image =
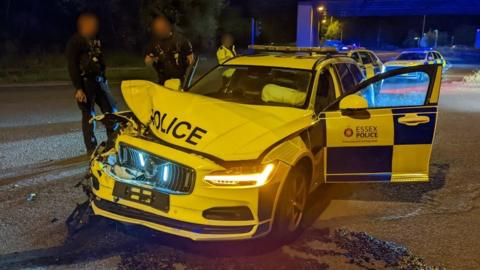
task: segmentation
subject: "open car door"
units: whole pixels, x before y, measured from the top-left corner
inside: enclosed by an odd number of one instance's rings
[[[197,73],[197,69],[199,61],[199,57],[198,56],[194,56],[194,60],[192,64],[188,67],[186,72],[185,79],[181,88],[182,89],[188,89],[193,83],[195,79],[198,75]]]
[[[441,83],[442,65],[424,65],[394,70],[378,75],[359,84],[351,91],[343,95],[320,116],[321,120],[325,122],[326,147],[324,153],[325,182],[405,182],[428,181],[429,164],[437,119],[437,108]]]

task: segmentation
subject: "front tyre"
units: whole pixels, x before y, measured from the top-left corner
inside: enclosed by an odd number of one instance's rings
[[[287,179],[284,184],[278,201],[271,233],[272,238],[277,241],[283,242],[292,240],[298,232],[301,224],[306,206],[308,193],[308,175],[303,167],[299,166],[295,166],[291,171]]]

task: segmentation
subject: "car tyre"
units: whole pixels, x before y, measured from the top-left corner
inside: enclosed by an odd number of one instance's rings
[[[302,166],[296,166],[291,171],[287,179],[284,184],[279,197],[275,213],[274,220],[272,227],[271,237],[276,241],[281,243],[290,242],[297,236],[300,231],[302,221],[306,207],[308,195],[308,175]]]

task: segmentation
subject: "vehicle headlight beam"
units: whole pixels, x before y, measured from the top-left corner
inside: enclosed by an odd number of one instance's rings
[[[211,184],[219,186],[262,186],[266,184],[270,177],[275,167],[275,164],[267,164],[269,165],[262,166],[255,168],[235,168],[228,171],[223,171],[204,176],[205,181]],[[238,173],[238,172],[248,170],[253,171],[257,170],[257,172],[249,173]]]

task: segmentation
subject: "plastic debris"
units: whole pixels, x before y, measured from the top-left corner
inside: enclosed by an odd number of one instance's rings
[[[81,204],[77,204],[77,206],[67,219],[65,223],[66,223],[69,235],[70,236],[72,236],[86,226],[90,220],[93,214],[92,208],[90,206],[90,200],[87,200],[87,201]]]
[[[30,193],[29,195],[28,193],[27,200],[28,201],[30,202],[35,200],[37,196],[37,194],[35,193]]]

